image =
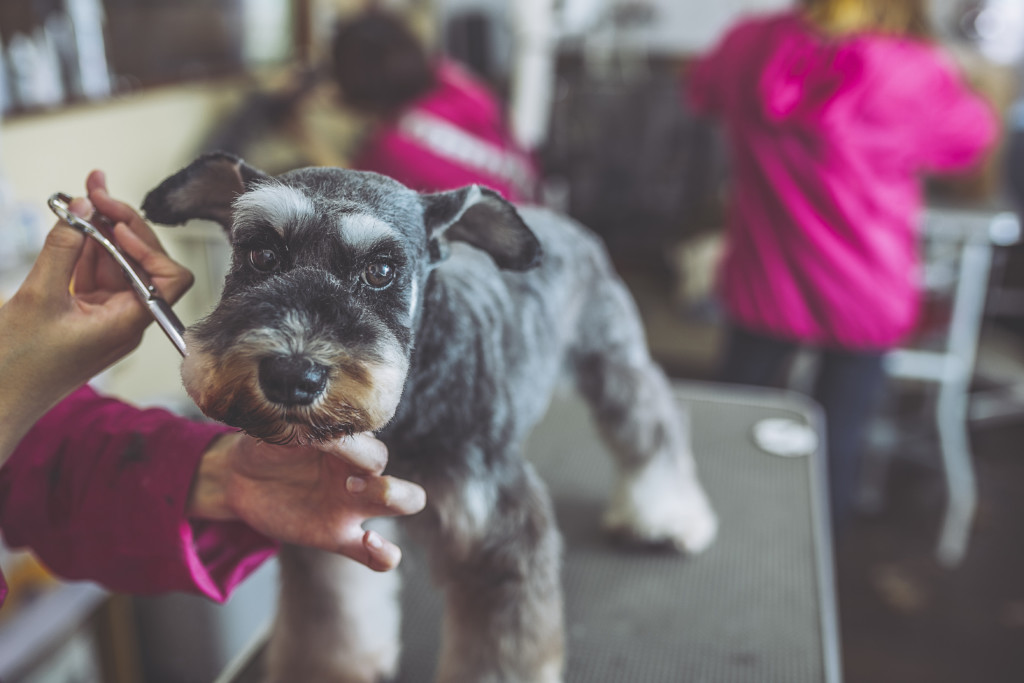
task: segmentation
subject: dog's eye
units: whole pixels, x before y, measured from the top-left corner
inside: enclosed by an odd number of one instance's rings
[[[279,266],[280,260],[278,255],[273,249],[253,249],[249,254],[250,261],[254,268],[263,272],[270,272],[274,270]]]
[[[394,266],[386,261],[377,261],[368,265],[364,270],[362,276],[363,282],[368,286],[374,289],[383,289],[391,285],[396,276],[396,270]]]

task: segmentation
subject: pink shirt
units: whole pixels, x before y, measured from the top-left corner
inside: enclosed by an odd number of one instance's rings
[[[9,547],[30,549],[55,574],[71,580],[92,580],[118,592],[147,593],[182,591],[201,594],[219,602],[225,600],[233,588],[276,551],[276,543],[240,523],[191,520],[185,516],[185,505],[201,455],[212,439],[226,430],[225,426],[193,422],[162,410],[141,410],[101,395],[84,386],[56,406],[33,427],[0,471],[0,528]],[[0,576],[0,592],[6,589]]]
[[[999,123],[991,108],[967,88],[951,62],[934,45],[911,39],[865,33],[838,40],[826,39],[794,12],[741,21],[689,74],[688,94],[693,108],[722,118],[731,146],[733,183],[719,287],[723,302],[735,323],[757,332],[807,343],[858,349],[887,349],[899,343],[914,327],[918,309],[918,217],[922,206],[921,173],[963,170],[976,163],[997,136]]]
[[[494,189],[510,201],[528,201],[534,198],[537,170],[532,158],[515,144],[505,124],[498,102],[486,87],[453,61],[442,60],[437,68],[437,86],[409,107],[396,119],[379,125],[351,165],[356,169],[374,171],[391,177],[416,190],[428,192],[447,190],[478,183]]]

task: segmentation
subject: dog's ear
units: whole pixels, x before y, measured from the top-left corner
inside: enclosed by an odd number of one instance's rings
[[[232,203],[238,196],[257,183],[269,179],[266,174],[245,164],[241,159],[224,152],[214,152],[199,157],[185,168],[164,180],[160,185],[148,193],[141,208],[149,220],[166,225],[180,225],[191,219],[200,218],[216,221],[226,230],[230,230],[232,223]]]
[[[422,195],[424,206],[424,222],[435,259],[446,252],[446,242],[458,240],[466,242],[487,252],[501,269],[523,271],[535,267],[541,259],[541,245],[534,234],[523,221],[513,206],[494,191],[477,185],[472,185],[455,190]]]

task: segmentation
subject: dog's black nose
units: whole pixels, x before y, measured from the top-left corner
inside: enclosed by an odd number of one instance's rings
[[[261,360],[259,367],[259,383],[268,400],[279,404],[291,406],[309,405],[320,395],[326,385],[329,372],[328,368],[300,356],[271,356]]]

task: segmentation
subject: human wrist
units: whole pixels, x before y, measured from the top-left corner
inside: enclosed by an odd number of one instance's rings
[[[70,390],[63,387],[50,387],[43,381],[33,382],[32,364],[18,354],[16,350],[9,347],[0,350],[0,377],[4,378],[5,389],[0,393],[0,466],[4,463],[31,428],[51,408],[63,398]]]
[[[14,451],[20,442],[36,422],[46,413],[46,409],[27,402],[19,403],[14,396],[6,398],[0,398],[0,442],[0,466],[2,466]]]
[[[238,517],[231,505],[227,494],[230,475],[230,452],[241,435],[236,433],[225,433],[215,438],[206,449],[200,461],[190,492],[185,514],[192,518],[226,521],[234,520]]]

